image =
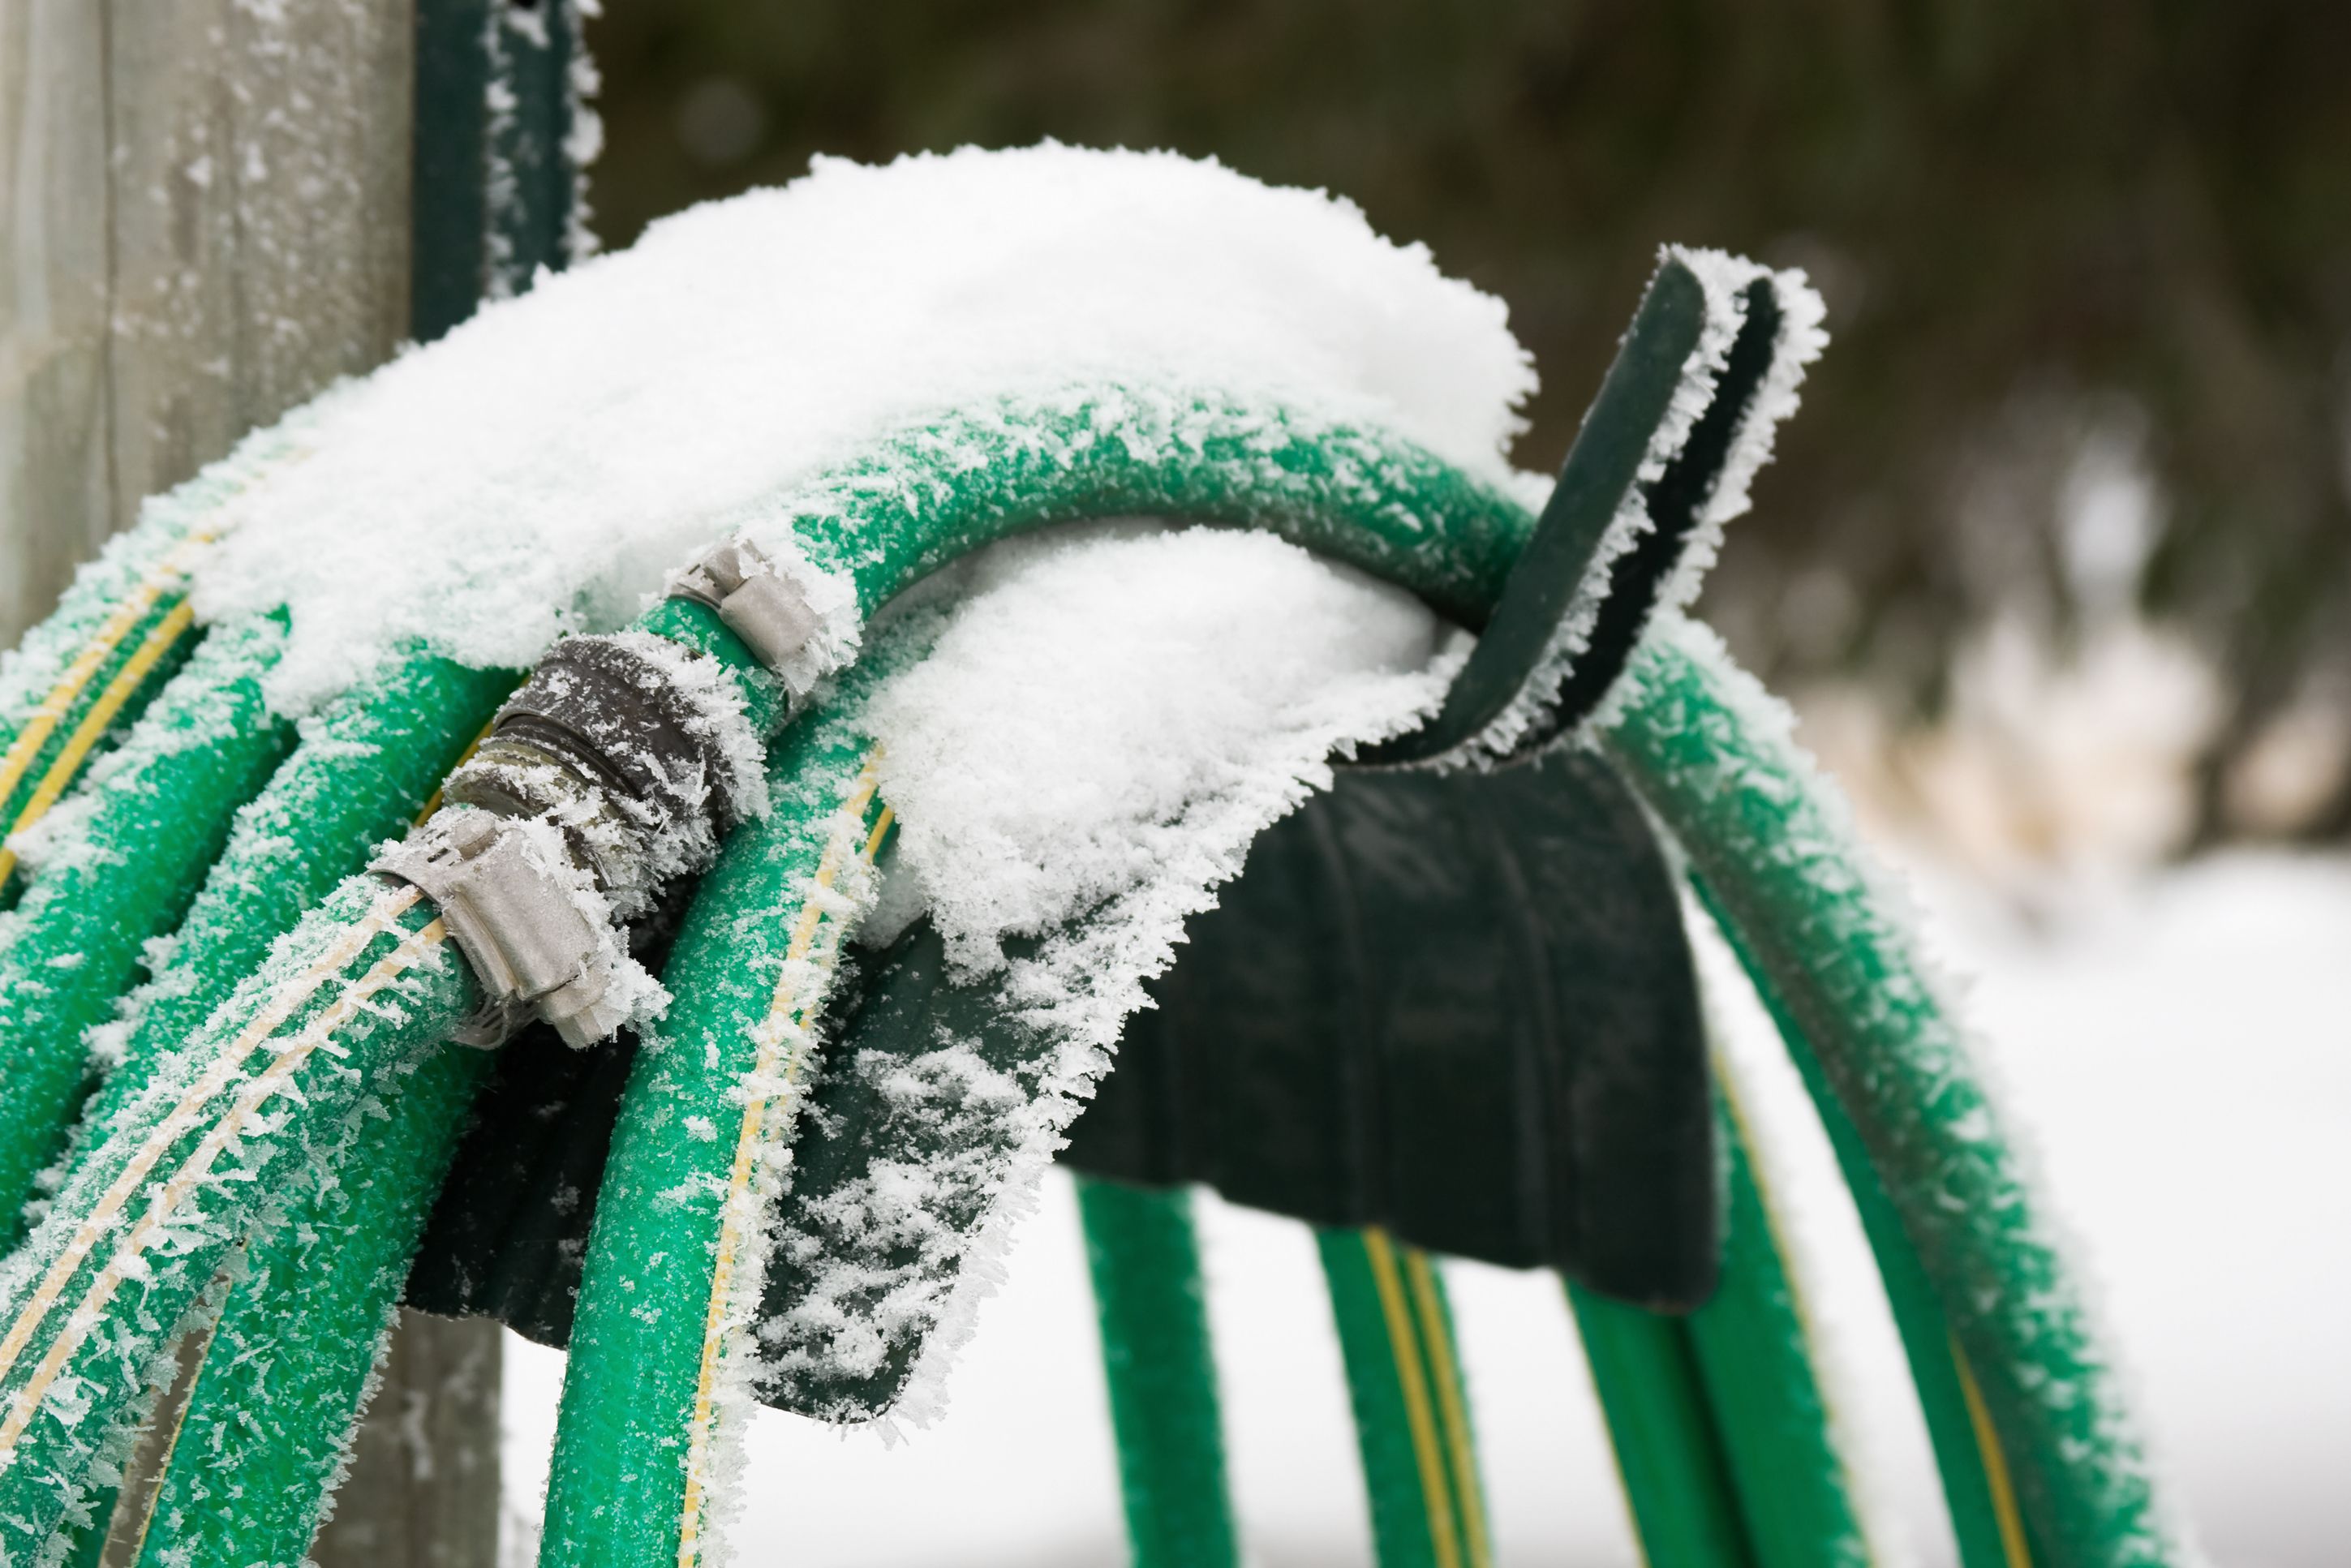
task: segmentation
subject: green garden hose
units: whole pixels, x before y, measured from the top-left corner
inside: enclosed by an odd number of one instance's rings
[[[1719,1106],[1727,1193],[1720,1284],[1708,1302],[1685,1317],[1648,1312],[1569,1283],[1569,1296],[1608,1427],[1621,1483],[1649,1567],[1859,1568],[1869,1560],[1813,1366],[1807,1335],[1745,1130],[1728,1105]]]
[[[1740,947],[1737,937],[1701,884],[1698,892],[1740,956],[1790,1051],[1820,1116],[1868,1240],[1907,1358],[1937,1464],[1962,1568],[2029,1568],[2034,1563],[2003,1453],[1971,1382],[1938,1298],[1876,1168],[1800,1029],[1769,988],[1768,978]]]
[[[1713,1299],[1681,1321],[1708,1409],[1719,1436],[1728,1476],[1757,1568],[1861,1568],[1870,1561],[1814,1367],[1808,1332],[1760,1176],[1751,1139],[1727,1094],[1720,1112],[1727,1171],[1722,1277]]]
[[[776,810],[737,831],[697,893],[665,969],[676,999],[658,1033],[645,1040],[627,1087],[598,1203],[570,1343],[542,1540],[542,1563],[696,1563],[708,1542],[731,1444],[739,1443],[754,1370],[750,1342],[764,1278],[762,1211],[772,1200],[816,1022],[826,1002],[841,941],[870,899],[871,867],[893,825],[873,785],[871,745],[853,722],[853,702],[795,725],[778,747],[769,774]]]
[[[360,683],[320,716],[260,795],[239,810],[227,845],[169,946],[170,960],[131,998],[128,1037],[84,1115],[82,1152],[87,1154],[158,1080],[172,1055],[267,954],[270,945],[412,818],[516,680],[510,673],[476,671],[434,656],[417,655]],[[293,1296],[266,1298],[262,1281],[300,1282],[308,1299],[350,1295],[359,1288],[345,1273],[374,1284],[370,1249],[398,1243],[399,1225],[381,1228],[375,1216],[402,1177],[431,1166],[429,1158],[412,1166],[352,1171],[350,1182],[372,1196],[373,1205],[349,1201],[351,1186],[289,1199],[282,1228],[253,1248],[250,1275],[233,1292],[221,1319],[232,1340],[268,1335],[308,1342],[286,1353],[312,1384],[330,1383],[338,1369],[363,1385],[375,1343],[344,1331],[354,1317],[296,1307]],[[257,1429],[238,1389],[207,1377],[179,1416],[188,1446],[175,1445],[157,1500],[171,1503],[193,1531],[195,1507],[183,1497],[231,1441],[254,1442],[256,1429],[277,1441],[340,1455],[343,1437],[319,1403],[321,1422],[274,1423]],[[441,1103],[425,1081],[456,1073],[469,1085],[475,1052],[457,1052],[446,1066],[437,1056],[420,1068],[416,1092],[389,1107],[396,1121],[435,1114],[409,1103]],[[386,1128],[393,1147],[455,1131],[449,1127]],[[313,1520],[323,1491],[308,1500]],[[309,1544],[304,1534],[290,1562]]]
[[[1228,1481],[1216,1374],[1189,1188],[1149,1188],[1080,1176],[1076,1185],[1098,1314],[1128,1534],[1134,1568],[1228,1568],[1241,1561]]]
[[[120,1455],[190,1314],[265,1207],[284,1192],[364,1105],[398,1094],[424,1055],[438,1047],[482,999],[467,966],[448,950],[446,927],[416,889],[354,877],[277,946],[264,968],[243,982],[172,1065],[172,1092],[120,1127],[87,1158],[10,1263],[0,1319],[0,1552],[29,1561],[92,1488],[94,1468]],[[423,1152],[371,1139],[371,1159],[383,1166],[419,1159]]]
[[[1646,1568],[1752,1568],[1754,1559],[1719,1430],[1686,1326],[1677,1320],[1604,1298],[1570,1281],[1568,1294],[1578,1333],[1608,1431],[1613,1458]]]
[[[36,1174],[55,1156],[85,1076],[84,1031],[107,1019],[115,998],[135,980],[144,942],[173,928],[223,845],[235,809],[260,788],[293,742],[293,727],[270,716],[260,685],[284,643],[282,623],[266,617],[214,632],[83,792],[78,819],[53,819],[59,841],[0,935],[0,1216],[12,1220],[31,1192]]]
[[[164,1471],[139,1534],[141,1568],[235,1563],[241,1568],[298,1568],[305,1562],[361,1415],[369,1385],[393,1325],[425,1214],[444,1176],[466,1113],[492,1061],[486,1051],[446,1047],[425,1054],[380,1119],[364,1117],[343,1132],[343,1144],[297,1174],[286,1219],[259,1236],[204,1345],[200,1372],[169,1442]]]
[[[1950,1333],[1981,1396],[2001,1470],[2011,1477],[2034,1560],[2066,1568],[2170,1563],[2180,1555],[2082,1306],[1988,1098],[1970,1071],[1969,1049],[1852,834],[1841,805],[1792,740],[1788,715],[1729,664],[1712,634],[1677,618],[1652,633],[1636,657],[1604,744],[1683,849],[1694,876],[1795,1030],[1787,1043],[1810,1056],[1867,1155],[1938,1296]]]
[[[1426,1253],[1395,1244],[1379,1229],[1319,1229],[1316,1233],[1349,1385],[1380,1568],[1489,1568],[1492,1558],[1464,1385],[1454,1343],[1449,1308],[1439,1277]]]
[[[349,876],[364,867],[371,851],[408,826],[518,678],[511,672],[476,670],[434,655],[417,653],[358,683],[320,715],[262,789],[237,810],[225,845],[164,950],[169,956],[127,1000],[128,1021],[111,1068],[84,1113],[85,1142],[94,1143],[155,1080],[170,1054],[195,1033],[217,1005],[266,957],[271,944]]]
[[[298,414],[242,444],[231,455],[143,508],[140,524],[110,542],[97,559],[80,570],[55,610],[0,659],[0,839],[29,828],[68,791],[89,762],[132,721],[201,637],[184,601],[191,569],[205,546],[234,524],[234,503],[264,474],[299,456],[306,421]],[[12,897],[18,888],[14,851],[0,845],[0,897]]]

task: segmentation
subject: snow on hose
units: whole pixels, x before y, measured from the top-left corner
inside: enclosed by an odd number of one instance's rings
[[[935,1061],[821,1062],[828,986],[894,824],[870,705],[938,623],[890,602],[975,548],[1051,524],[1134,515],[1263,528],[1403,588],[1483,640],[1430,726],[1361,729],[1385,762],[1511,761],[1566,733],[1598,742],[1674,833],[1899,1218],[1878,1239],[1894,1282],[1907,1245],[1934,1295],[1896,1293],[1924,1389],[1928,1321],[1947,1322],[1983,1416],[1970,1457],[2015,1487],[2001,1547],[2064,1564],[2176,1561],[2101,1364],[1943,1016],[1800,764],[1677,617],[1818,344],[1817,303],[1795,282],[1720,256],[1672,252],[1540,522],[1493,455],[1528,377],[1489,307],[1407,253],[1362,249],[1360,219],[1177,162],[1047,151],[820,170],[801,187],[684,219],[306,410],[150,511],[0,673],[0,807],[32,873],[0,945],[0,1012],[26,1049],[1,1076],[0,1195],[12,1207],[63,1137],[80,1040],[134,980],[143,936],[153,979],[99,1040],[122,1061],[0,1279],[0,1552],[28,1558],[90,1528],[183,1331],[217,1313],[229,1356],[208,1356],[143,1548],[149,1559],[298,1560],[480,1061],[447,1040],[494,1041],[532,1015],[580,1042],[671,1008],[637,1062],[590,1240],[544,1560],[698,1560],[723,1524],[731,1442],[753,1396],[868,1419],[928,1385],[967,1324],[993,1246],[1194,904],[1155,908],[1091,991],[1017,1005],[969,986],[982,1023]],[[911,288],[892,262],[945,226],[963,232],[1008,322],[1058,320],[1065,300],[1195,298],[1186,330],[1096,305],[1053,365],[1008,331],[937,335],[967,295]],[[1287,234],[1309,256],[1343,230],[1311,308],[1269,310],[1226,269]],[[482,671],[538,664],[423,828],[359,871],[510,681]],[[713,857],[661,992],[629,955],[625,928]],[[713,541],[629,631],[606,635],[655,553]],[[754,307],[767,292],[817,300],[869,338],[780,333]],[[1473,1468],[1452,1474],[1437,1561],[1481,1556]],[[1193,898],[1311,780],[1328,740],[1242,823]],[[1188,1537],[1230,1552],[1209,1458],[1195,1444]],[[1411,290],[1386,365],[1348,312]],[[1008,954],[1027,981],[1086,951],[1084,931]],[[935,350],[929,378],[876,381],[874,343]],[[802,245],[786,219],[847,215],[871,246]],[[1753,1360],[1729,1317],[1670,1355]],[[1429,346],[1447,332],[1479,340],[1449,401]],[[810,1092],[867,1097],[871,1115],[799,1125]],[[234,1461],[260,1491],[249,1511],[193,1467]],[[1784,1541],[1841,1539],[1834,1490]],[[278,1399],[317,1400],[314,1428],[260,1419]],[[705,288],[680,287],[679,258],[727,256]],[[1420,1379],[1443,1383],[1446,1334],[1434,1329]],[[373,591],[393,538],[403,594]],[[877,1169],[919,1178],[882,1203]],[[299,529],[345,510],[340,536]]]

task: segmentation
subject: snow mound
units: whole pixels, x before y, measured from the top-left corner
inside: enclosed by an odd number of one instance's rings
[[[1051,395],[1083,384],[1212,388],[1391,430],[1497,484],[1511,481],[1504,454],[1536,379],[1499,301],[1438,272],[1426,250],[1383,240],[1351,204],[1166,153],[1087,151],[1050,144],[1014,152],[965,151],[871,167],[825,159],[795,183],[696,208],[654,225],[635,246],[553,277],[294,416],[303,455],[276,467],[237,503],[235,528],[199,567],[195,601],[206,620],[289,606],[290,649],[268,692],[288,712],[310,708],[412,639],[473,665],[528,666],[560,633],[616,627],[737,507],[813,475],[904,423],[1002,395]]]
[[[1171,531],[1123,521],[1008,541],[977,557],[958,585],[964,593],[930,654],[878,693],[870,718],[881,749],[880,789],[902,821],[895,874],[914,880],[958,967],[981,971],[1001,967],[1006,936],[1048,934],[1085,915],[1090,927],[1123,926],[1142,949],[1123,954],[1117,970],[1156,972],[1187,915],[1208,906],[1255,835],[1331,780],[1328,757],[1411,727],[1439,701],[1458,657],[1439,657],[1441,623],[1411,595],[1265,533],[1201,527]]]

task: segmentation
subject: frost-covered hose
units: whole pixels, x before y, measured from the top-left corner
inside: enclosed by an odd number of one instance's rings
[[[1241,1561],[1227,1476],[1217,1378],[1188,1188],[1149,1188],[1078,1175],[1076,1184],[1098,1313],[1129,1541],[1134,1568],[1228,1568]]]
[[[567,1375],[541,1562],[697,1561],[711,1534],[713,1490],[753,1353],[747,1336],[761,1281],[741,1260],[758,1232],[748,1186],[765,1140],[788,1128],[771,1071],[780,1043],[797,1044],[810,974],[779,995],[774,983],[809,913],[838,905],[816,883],[828,853],[861,856],[848,824],[881,810],[861,782],[868,748],[853,723],[801,722],[777,754],[771,819],[738,831],[705,883],[669,962],[675,1003],[664,1034],[692,1045],[645,1051],[625,1095],[590,1245]],[[1523,507],[1396,437],[1211,395],[1161,399],[1109,389],[1087,399],[1001,405],[914,430],[744,517],[747,531],[782,523],[814,563],[846,572],[866,615],[933,569],[989,541],[1054,522],[1142,514],[1261,526],[1407,587],[1463,623],[1480,624],[1533,524]],[[704,1303],[697,1311],[641,1312],[653,1301]]]
[[[250,1269],[230,1292],[172,1442],[150,1517],[164,1527],[146,1533],[148,1555],[161,1565],[194,1559],[293,1564],[303,1560],[346,1450],[422,1229],[480,1074],[478,1052],[448,1050],[427,1056],[400,1096],[382,1098],[381,1117],[314,1165],[278,1223],[256,1238]],[[364,750],[389,744],[406,728],[434,738],[445,764],[513,677],[463,670],[429,658],[404,668],[363,708],[369,729],[338,737]],[[660,605],[639,626],[704,651],[741,677],[737,690],[758,725],[771,721],[772,694],[740,645],[699,605]],[[413,767],[402,793],[381,796],[371,832],[346,822],[329,835],[337,869],[352,869],[438,776]],[[300,1407],[301,1422],[266,1420],[263,1411]],[[266,849],[266,830],[250,841]]]
[[[2014,1494],[2012,1477],[1951,1332],[1932,1282],[1854,1125],[1824,1079],[1819,1060],[1757,964],[1746,955],[1724,914],[1711,904],[1702,884],[1698,891],[1757,986],[1816,1106],[1869,1241],[1913,1376],[1934,1450],[1961,1564],[1966,1568],[2029,1568],[2033,1560]]]
[[[167,1091],[115,1132],[78,1167],[41,1224],[8,1261],[0,1291],[0,1554],[30,1562],[68,1513],[87,1501],[96,1470],[120,1458],[183,1328],[263,1206],[294,1190],[300,1173],[365,1103],[402,1093],[403,1082],[483,1000],[470,969],[449,946],[446,927],[418,891],[371,877],[351,878],[277,946],[264,969],[244,981],[171,1065]],[[389,1164],[416,1153],[371,1143],[370,1158]]]
[[[241,1568],[297,1568],[305,1562],[361,1416],[371,1379],[392,1331],[425,1218],[444,1181],[470,1107],[493,1060],[487,1051],[447,1047],[425,1054],[398,1094],[383,1096],[384,1115],[347,1127],[342,1146],[297,1174],[286,1218],[257,1239],[204,1346],[197,1377],[180,1418],[140,1537],[141,1568],[235,1563]]]
[[[172,1055],[266,956],[271,944],[412,819],[517,678],[420,653],[362,681],[319,718],[263,791],[239,811],[226,847],[172,938],[161,970],[130,999],[131,1020],[116,1062],[85,1113],[80,1155],[93,1152],[111,1125],[152,1090]],[[260,1242],[222,1315],[234,1341],[268,1333],[310,1341],[276,1364],[277,1375],[328,1387],[355,1356],[363,1383],[375,1346],[346,1313],[289,1311],[290,1298],[263,1300],[267,1282],[297,1279],[322,1299],[348,1293],[345,1280],[370,1273],[366,1254],[399,1231],[375,1228],[367,1207],[341,1201],[358,1190],[380,1205],[401,1182],[441,1168],[430,1154],[415,1161],[360,1167],[343,1189],[288,1201],[283,1228]],[[205,1381],[182,1410],[171,1466],[152,1500],[173,1508],[182,1521],[163,1540],[202,1524],[184,1490],[229,1448],[256,1431],[317,1440],[336,1455],[340,1435],[308,1422],[258,1426],[235,1389],[216,1389],[208,1351]],[[391,1147],[433,1147],[436,1117],[462,1119],[463,1104],[437,1113],[426,1108],[446,1101],[429,1082],[453,1078],[470,1086],[481,1058],[470,1051],[442,1053],[422,1066],[412,1092],[392,1104],[381,1135]],[[242,1506],[259,1527],[264,1492],[255,1487]],[[111,1508],[100,1505],[93,1528],[102,1537]],[[307,1501],[314,1521],[323,1485]],[[265,1332],[253,1318],[277,1319]]]
[[[1346,1372],[1372,1520],[1377,1563],[1384,1568],[1489,1568],[1491,1551],[1464,1384],[1455,1348],[1449,1305],[1432,1260],[1416,1249],[1398,1246],[1381,1229],[1321,1229],[1317,1238]]]
[[[159,696],[123,748],[110,757],[76,801],[77,817],[51,819],[51,850],[0,937],[0,1229],[12,1236],[37,1173],[55,1156],[85,1076],[84,1031],[108,1019],[112,1003],[136,978],[143,943],[173,928],[222,847],[235,809],[260,789],[293,743],[293,727],[270,716],[260,685],[284,644],[282,622],[265,618],[215,631]]]
[[[143,509],[141,523],[111,542],[97,560],[83,568],[52,612],[0,661],[0,839],[31,826],[65,795],[107,737],[132,721],[200,638],[185,598],[191,567],[203,548],[231,526],[234,503],[260,475],[298,455],[299,430],[291,423],[249,440],[229,457]],[[17,892],[15,852],[0,846],[0,902]]]
[[[364,868],[371,852],[412,822],[519,678],[514,672],[478,669],[416,652],[360,680],[304,728],[304,737],[262,789],[238,809],[226,841],[151,977],[128,1000],[129,1019],[112,1066],[83,1113],[84,1139],[92,1144],[153,1082],[170,1057],[267,955],[271,945],[347,877]]]
[[[1727,1156],[1725,1224],[1720,1284],[1708,1304],[1684,1318],[1647,1312],[1570,1284],[1569,1295],[1606,1421],[1621,1481],[1648,1563],[1758,1568],[1856,1567],[1869,1561],[1812,1362],[1806,1332],[1744,1128],[1727,1107],[1718,1119]]]
[[[1792,738],[1791,718],[1695,624],[1672,619],[1654,632],[1635,658],[1604,744],[1682,848],[1694,875],[1775,1003],[1798,1028],[1788,1041],[1848,1118],[1928,1274],[2014,1488],[2032,1563],[2085,1566],[2176,1563],[2182,1554],[2157,1505],[2148,1468],[2081,1301],[2011,1148],[2000,1115],[1973,1073],[1969,1047],[1831,791]]]
[[[301,1562],[349,1440],[424,1219],[442,1178],[479,1070],[446,1051],[424,1061],[402,1098],[384,1103],[382,1122],[319,1166],[320,1191],[298,1195],[283,1222],[256,1239],[254,1266],[228,1299],[172,1448],[152,1515],[169,1525],[152,1549],[174,1563],[192,1542],[212,1545],[241,1563]],[[774,693],[738,643],[702,607],[671,602],[656,608],[639,627],[710,654],[758,727],[771,722]],[[483,706],[454,703],[444,695],[432,700],[447,757],[465,731],[449,724],[453,712],[475,722]],[[292,1400],[310,1415],[300,1423],[256,1420],[256,1413]],[[477,686],[484,706],[511,680],[461,674]],[[336,1313],[319,1314],[312,1302],[322,1296],[340,1304]],[[342,1190],[352,1184],[363,1189],[356,1200]],[[223,1466],[239,1479],[223,1486]],[[384,1163],[379,1145],[399,1155]]]
[[[1725,1150],[1726,1190],[1720,1282],[1713,1298],[1681,1322],[1725,1458],[1729,1481],[1757,1568],[1861,1568],[1871,1560],[1831,1426],[1794,1279],[1788,1268],[1754,1145],[1731,1092],[1719,1106],[1719,1145]]]
[[[571,1337],[542,1540],[542,1563],[693,1563],[708,1540],[751,1396],[750,1335],[765,1278],[763,1211],[774,1201],[777,1165],[842,941],[870,902],[872,864],[893,825],[876,793],[871,748],[853,693],[787,732],[770,763],[771,815],[737,830],[696,894],[664,970],[675,1000],[657,1036],[646,1040],[630,1077],[600,1193]]]

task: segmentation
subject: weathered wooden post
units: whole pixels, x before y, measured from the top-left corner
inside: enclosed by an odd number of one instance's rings
[[[560,265],[575,240],[569,77],[576,48],[576,7],[492,0],[0,0],[0,646],[44,614],[78,564],[135,516],[141,498],[185,478],[251,430],[343,377],[379,365],[416,326],[432,336],[463,317],[481,295],[526,284],[536,265]],[[403,1312],[334,1516],[315,1547],[320,1563],[486,1568],[496,1557],[499,1329]],[[102,1549],[105,1563],[137,1561],[154,1467],[176,1426],[177,1393],[158,1412]]]

